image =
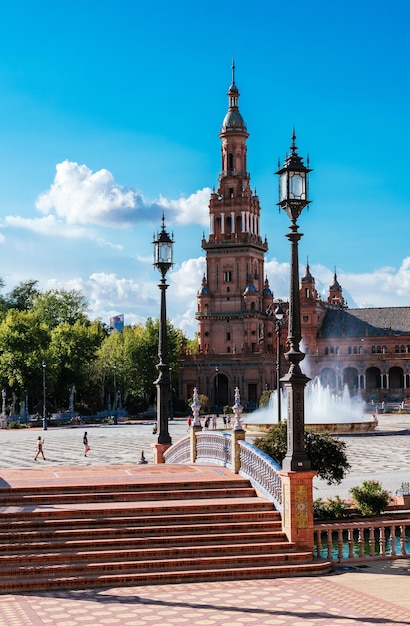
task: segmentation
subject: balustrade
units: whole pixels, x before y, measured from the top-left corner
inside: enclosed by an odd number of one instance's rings
[[[253,445],[245,441],[240,441],[240,474],[248,478],[253,486],[261,492],[266,497],[274,503],[277,510],[282,512],[282,484],[281,477],[278,473],[282,468],[270,457]]]
[[[197,461],[203,461],[205,460],[230,467],[232,461],[231,456],[231,435],[226,433],[216,433],[202,432],[197,434]]]
[[[396,520],[384,520],[356,522],[326,523],[315,524],[315,556],[325,558],[337,562],[344,562],[369,559],[386,559],[410,556],[410,519],[398,519]]]
[[[186,464],[190,462],[190,441],[189,437],[185,437],[169,448],[164,452],[164,457],[165,463],[172,464]]]

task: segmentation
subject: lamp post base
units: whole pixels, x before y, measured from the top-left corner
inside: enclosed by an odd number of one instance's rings
[[[153,447],[154,453],[154,464],[163,464],[165,463],[164,454],[167,449],[173,444],[170,443],[166,444],[154,443],[156,444],[151,444],[152,449]]]

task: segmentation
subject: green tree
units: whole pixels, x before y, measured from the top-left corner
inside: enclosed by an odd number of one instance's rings
[[[113,398],[113,367],[115,362],[117,390],[121,390],[123,402],[130,411],[139,410],[142,398],[151,403],[155,402],[156,392],[154,381],[158,378],[158,371],[156,367],[158,359],[159,320],[148,319],[145,324],[138,324],[134,327],[126,326],[122,332],[113,332],[103,341],[98,352],[98,360],[95,366],[94,375],[101,391],[101,400],[106,407],[108,392]],[[180,344],[182,336],[181,331],[175,329],[171,323],[167,321],[168,353],[168,363],[172,371],[173,381],[176,381],[176,370]]]
[[[35,404],[42,393],[42,361],[48,357],[48,349],[50,334],[48,327],[40,322],[34,311],[19,311],[11,308],[0,322],[0,375],[1,385],[22,399],[25,388]]]
[[[5,313],[7,309],[7,301],[5,297],[1,294],[0,295],[0,314]],[[3,279],[0,276],[0,290],[1,290],[5,287],[5,283]]]
[[[335,439],[326,433],[319,433],[307,430],[305,432],[305,445],[306,453],[311,463],[312,470],[315,470],[320,478],[326,480],[328,484],[336,483],[337,485],[344,478],[350,468],[345,451],[346,445],[342,440]],[[287,423],[283,422],[272,426],[266,436],[255,441],[255,445],[281,465],[287,451]]]
[[[6,302],[8,308],[12,308],[21,311],[27,311],[32,309],[36,299],[40,294],[39,290],[37,289],[38,281],[30,279],[30,280],[20,282],[7,296]]]
[[[50,290],[39,294],[34,301],[33,308],[39,319],[51,329],[62,323],[66,322],[72,325],[78,321],[84,322],[88,321],[86,314],[89,307],[87,300],[81,291],[60,289],[61,290]]]
[[[48,368],[49,375],[48,386],[53,385],[52,389],[56,408],[64,410],[68,407],[70,389],[74,384],[76,391],[76,400],[84,405],[88,405],[88,396],[92,394],[92,386],[90,379],[92,364],[97,358],[98,350],[106,334],[105,330],[99,321],[78,320],[73,324],[66,322],[61,323],[50,331],[49,357]]]

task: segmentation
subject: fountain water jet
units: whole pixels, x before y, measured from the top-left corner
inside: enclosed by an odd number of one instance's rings
[[[329,388],[322,385],[318,377],[307,384],[305,392],[305,424],[312,430],[324,432],[343,434],[374,431],[377,425],[377,419],[373,416],[364,415],[364,402],[357,397],[351,397],[346,385],[341,394],[337,394]],[[271,425],[277,423],[277,393],[275,390],[270,397],[269,405],[257,410],[242,420],[248,431],[267,432]],[[286,392],[281,399],[283,410],[283,415],[287,415],[287,405]]]

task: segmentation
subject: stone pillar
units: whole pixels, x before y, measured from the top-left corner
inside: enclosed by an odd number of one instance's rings
[[[238,474],[240,469],[240,449],[239,440],[245,440],[245,430],[233,430],[231,437],[231,443],[232,447],[231,451],[232,471],[236,474]]]
[[[154,443],[156,444],[151,444],[152,449],[153,447],[154,453],[154,464],[161,464],[165,463],[164,454],[164,453],[171,445],[171,443],[164,444],[158,443]]]
[[[293,471],[281,470],[279,473],[282,479],[282,529],[286,534],[289,541],[294,542],[297,548],[313,551],[314,545],[313,495],[313,478],[317,473],[314,471]]]

